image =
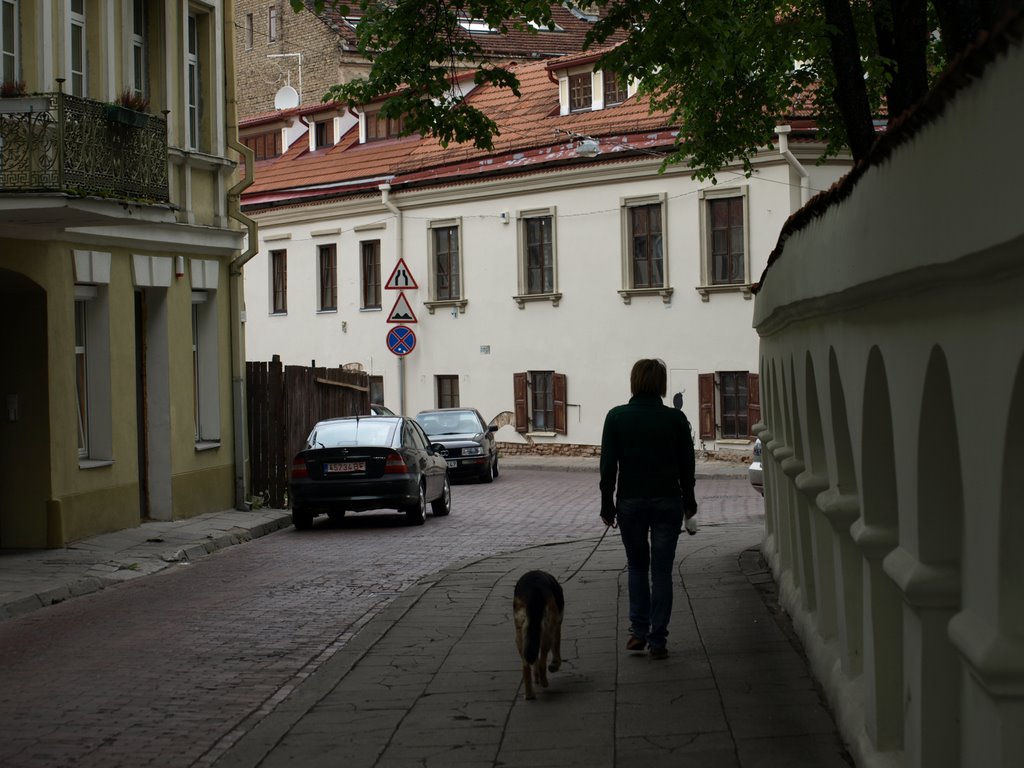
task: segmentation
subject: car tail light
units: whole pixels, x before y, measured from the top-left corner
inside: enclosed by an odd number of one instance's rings
[[[396,473],[408,473],[408,467],[405,461],[401,455],[393,451],[388,454],[386,461],[384,470],[385,474]]]
[[[297,456],[293,461],[291,473],[292,479],[307,478],[309,474],[305,461],[301,456]]]

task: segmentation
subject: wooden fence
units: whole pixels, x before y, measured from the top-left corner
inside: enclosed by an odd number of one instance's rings
[[[276,354],[270,362],[247,362],[247,409],[249,433],[249,450],[252,496],[262,496],[266,505],[284,509],[291,462],[296,453],[301,449],[313,425],[319,420],[339,416],[369,414],[369,377],[365,372],[320,367],[284,366]]]

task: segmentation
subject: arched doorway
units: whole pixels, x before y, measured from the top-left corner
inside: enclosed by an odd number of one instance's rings
[[[47,309],[45,291],[35,282],[17,272],[0,268],[0,414],[0,549],[41,548],[47,545],[47,501],[51,495]]]

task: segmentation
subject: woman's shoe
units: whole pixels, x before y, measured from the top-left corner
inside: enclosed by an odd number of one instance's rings
[[[629,651],[642,651],[646,649],[646,641],[639,637],[631,635],[627,641],[626,648]]]

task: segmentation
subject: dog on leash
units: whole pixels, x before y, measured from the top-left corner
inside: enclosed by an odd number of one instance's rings
[[[522,677],[524,685],[524,699],[535,699],[534,682],[544,688],[548,687],[547,671],[556,672],[561,666],[560,642],[562,621],[564,612],[564,596],[561,584],[550,574],[540,570],[534,570],[526,573],[519,579],[514,590],[513,611],[517,649],[522,660]],[[551,664],[547,665],[547,656],[551,653]]]

